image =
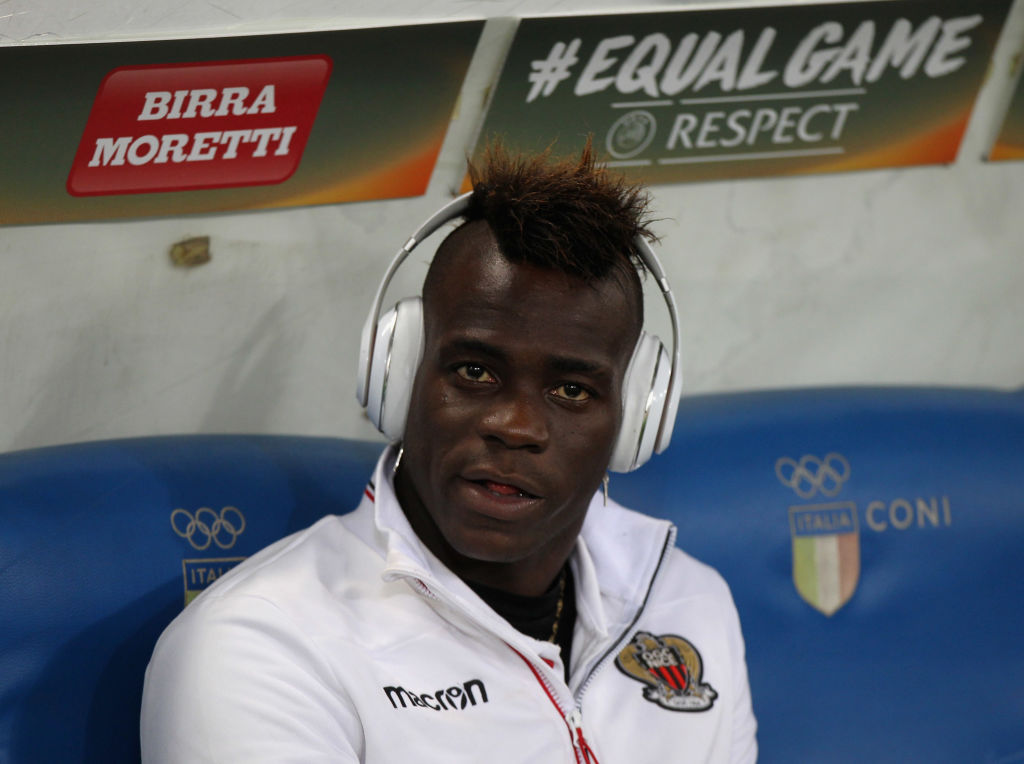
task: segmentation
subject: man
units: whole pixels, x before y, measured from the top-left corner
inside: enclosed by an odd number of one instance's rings
[[[150,762],[634,762],[657,761],[750,762],[757,754],[740,627],[727,587],[716,573],[674,548],[674,527],[617,506],[600,491],[623,419],[623,382],[643,324],[641,287],[634,256],[635,236],[646,234],[644,193],[596,167],[588,145],[579,163],[514,158],[497,147],[477,174],[466,222],[441,243],[423,288],[423,343],[400,445],[386,449],[357,511],[329,518],[264,550],[226,575],[184,611],[162,636],[148,670],[142,717],[143,758]]]

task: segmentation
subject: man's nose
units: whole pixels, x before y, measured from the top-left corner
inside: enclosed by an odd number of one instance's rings
[[[549,431],[546,408],[546,402],[542,395],[533,395],[519,391],[510,390],[503,394],[496,396],[480,421],[479,433],[486,439],[499,441],[508,448],[527,448],[543,452],[549,441]]]

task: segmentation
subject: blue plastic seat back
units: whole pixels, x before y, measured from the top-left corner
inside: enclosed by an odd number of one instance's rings
[[[671,449],[634,474],[612,476],[612,495],[629,506],[673,519],[679,527],[679,546],[718,568],[729,581],[742,617],[763,762],[1015,761],[1024,753],[1024,489],[1024,395],[967,390],[889,389],[833,389],[695,397],[683,400]],[[381,444],[285,436],[180,436],[88,443],[0,455],[0,762],[138,761],[138,714],[144,668],[158,634],[188,600],[239,560],[326,514],[350,511],[358,502]]]
[[[1024,394],[928,389],[828,389],[824,390],[710,396],[687,399],[670,449],[639,473],[612,478],[612,493],[621,500],[677,522],[679,545],[720,570],[732,588],[743,624],[763,762],[1024,762]]]
[[[320,438],[232,436],[183,436],[88,443],[0,455],[0,677],[0,762],[127,762],[139,759],[138,717],[144,670],[158,635],[189,599],[227,569],[271,542],[328,514],[349,511],[358,502],[381,446],[376,444]]]

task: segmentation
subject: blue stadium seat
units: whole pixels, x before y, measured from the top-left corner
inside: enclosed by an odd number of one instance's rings
[[[677,522],[680,546],[717,567],[731,584],[743,621],[763,762],[1024,762],[1024,394],[973,390],[906,388],[838,388],[691,397],[683,400],[671,449],[634,474],[612,477],[611,493],[623,503]],[[323,515],[353,509],[380,450],[379,443],[288,436],[173,436],[77,444],[0,455],[0,762],[138,761],[138,713],[145,665],[159,633],[188,600],[242,558]]]

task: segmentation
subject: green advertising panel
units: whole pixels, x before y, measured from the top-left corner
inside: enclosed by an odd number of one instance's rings
[[[0,119],[0,223],[31,223],[240,210],[410,196],[424,194],[483,22],[471,21],[411,26],[216,38],[0,47],[3,107]]]
[[[874,1],[526,19],[519,27],[488,112],[475,153],[496,135],[518,150],[541,150],[555,142],[559,153],[578,149],[589,134],[609,164],[652,183],[794,174],[948,162],[953,161],[1011,0],[879,0]]]

